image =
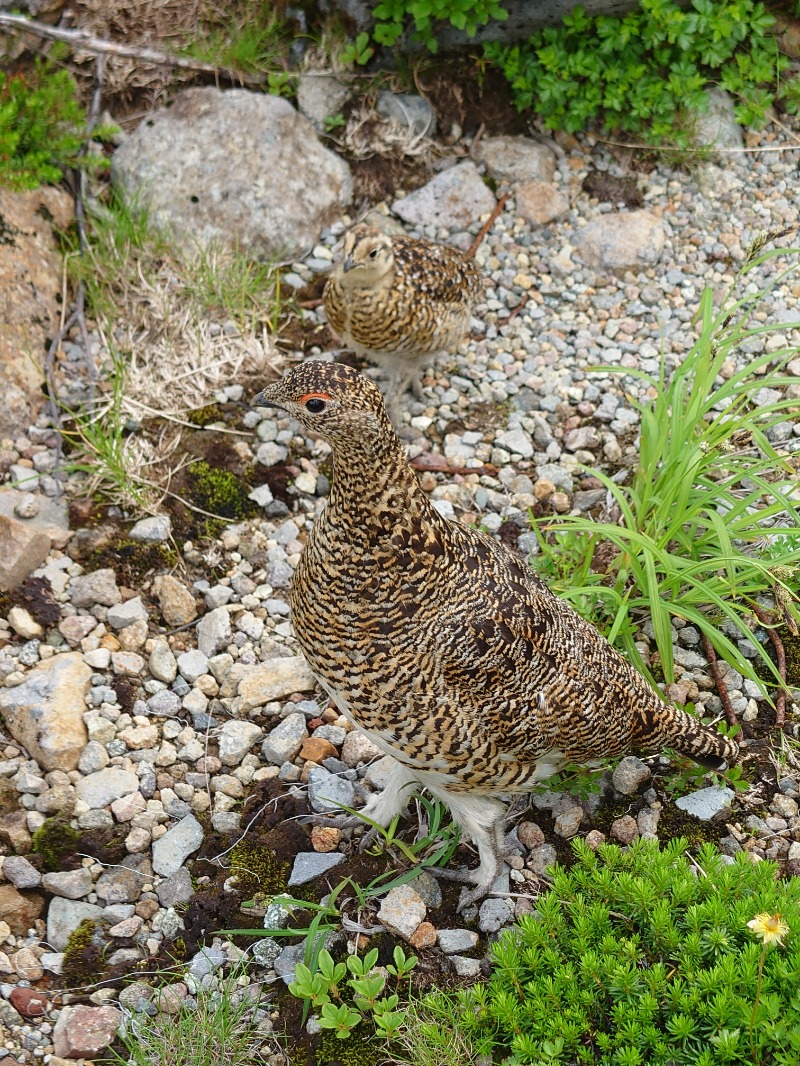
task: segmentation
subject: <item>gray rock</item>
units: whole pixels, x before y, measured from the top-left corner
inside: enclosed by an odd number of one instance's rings
[[[353,784],[344,778],[334,775],[322,767],[314,767],[308,773],[308,795],[309,803],[314,811],[321,813],[339,812],[342,806],[353,808],[355,796]]]
[[[293,712],[281,721],[268,735],[262,745],[262,753],[265,760],[271,764],[280,766],[287,761],[291,762],[297,755],[303,742],[308,736],[305,716],[298,712]]]
[[[42,882],[42,877],[38,870],[23,856],[14,855],[4,858],[2,869],[5,878],[18,889],[37,888]]]
[[[176,872],[190,855],[200,847],[203,841],[203,829],[195,817],[189,814],[153,844],[152,853],[153,868],[156,873],[168,877]]]
[[[439,882],[433,875],[425,870],[413,879],[413,886],[422,899],[428,909],[433,910],[438,909],[442,904],[442,892]]]
[[[418,226],[433,225],[454,230],[463,230],[493,210],[496,201],[494,196],[481,178],[474,163],[466,161],[441,172],[425,185],[404,198],[393,203],[392,209],[396,215],[409,224]]]
[[[251,491],[248,495],[248,499],[252,500],[259,506],[266,507],[273,502],[273,495],[268,484],[264,483]]]
[[[744,148],[743,131],[736,120],[733,99],[725,90],[718,87],[712,87],[704,92],[706,106],[696,111],[693,138],[697,146],[731,150]]]
[[[192,976],[199,980],[221,968],[226,960],[226,954],[217,943],[205,947],[194,956],[189,965],[189,971]]]
[[[612,775],[613,784],[617,791],[624,795],[634,795],[642,785],[649,781],[652,775],[649,767],[641,760],[633,756],[625,756],[615,768]]]
[[[86,745],[81,754],[78,764],[78,769],[83,776],[88,776],[97,772],[105,768],[108,764],[109,760],[109,756],[107,751],[103,744],[93,739]]]
[[[299,112],[307,118],[318,133],[325,133],[325,119],[339,114],[350,96],[350,88],[333,75],[310,73],[299,76],[297,83],[297,104]]]
[[[613,212],[601,214],[577,231],[574,239],[576,251],[585,264],[596,269],[618,272],[655,265],[659,260],[665,244],[665,233],[662,220],[646,209],[626,212]]]
[[[150,1005],[154,995],[154,989],[144,981],[135,981],[119,990],[118,998],[120,1005],[126,1010],[136,1013],[150,1013]]]
[[[121,594],[117,586],[115,571],[109,568],[104,568],[73,579],[71,583],[69,595],[72,604],[77,607],[90,608],[97,604],[111,607],[121,602]]]
[[[528,856],[527,865],[535,874],[540,875],[546,874],[550,868],[557,862],[557,853],[555,847],[546,843],[532,848]]]
[[[549,147],[524,136],[503,136],[481,138],[475,152],[476,162],[484,163],[488,172],[493,178],[509,182],[523,182],[533,180],[552,182],[555,174],[556,164],[555,155]]]
[[[128,534],[131,539],[147,543],[160,543],[168,541],[171,535],[171,520],[168,515],[156,515],[139,520],[131,529]]]
[[[375,109],[381,117],[396,121],[408,128],[414,137],[434,137],[436,130],[436,117],[432,106],[427,100],[420,96],[412,94],[397,94],[384,90],[379,93]]]
[[[437,942],[442,951],[446,954],[454,954],[470,950],[476,947],[479,939],[478,933],[467,929],[445,929],[437,931]]]
[[[513,903],[509,900],[497,898],[487,898],[480,904],[478,922],[480,930],[485,933],[496,932],[505,925],[510,924],[514,919],[514,910]]]
[[[144,885],[152,880],[153,874],[149,856],[141,854],[127,856],[119,865],[110,867],[101,875],[96,884],[95,889],[99,898],[111,905],[135,903],[140,897]]]
[[[378,913],[378,920],[393,932],[408,941],[426,916],[426,907],[423,901],[411,884],[405,884],[390,890],[382,900]]]
[[[190,873],[186,867],[182,866],[156,886],[156,893],[160,902],[163,907],[175,907],[190,900],[194,892]]]
[[[710,786],[678,798],[674,803],[677,807],[702,820],[710,820],[730,806],[734,796],[734,790],[725,787]]]
[[[268,969],[273,968],[276,961],[281,954],[283,947],[278,941],[270,937],[263,937],[254,942],[250,950],[252,955],[256,962]]]
[[[581,807],[573,806],[558,814],[554,823],[554,830],[557,835],[565,839],[569,839],[573,837],[578,833],[583,817],[583,811]]]
[[[531,458],[534,453],[534,447],[528,434],[522,428],[518,427],[517,428],[499,433],[496,438],[498,444],[505,448],[510,452],[519,454],[524,459]]]
[[[78,798],[93,809],[103,808],[115,800],[138,791],[139,782],[135,773],[127,771],[115,766],[109,766],[79,780],[76,784],[76,793]]]
[[[263,734],[261,728],[253,723],[237,719],[233,719],[223,724],[219,733],[219,757],[223,765],[233,767],[238,766],[251,747],[261,739]]]
[[[96,920],[103,919],[103,908],[95,905],[60,897],[55,897],[50,904],[47,915],[47,943],[57,952],[63,952],[70,936],[84,919]]]
[[[88,869],[81,868],[71,871],[61,871],[43,874],[42,885],[44,889],[54,895],[73,900],[87,896],[92,890],[93,884],[91,875]]]
[[[297,965],[304,961],[305,949],[305,945],[301,943],[298,945],[292,945],[284,948],[273,962],[273,967],[277,975],[288,985],[292,983],[295,979]]]
[[[304,884],[327,872],[343,861],[344,855],[339,852],[326,853],[308,852],[301,852],[296,855],[291,873],[287,883],[291,886]]]
[[[481,972],[481,964],[480,960],[454,954],[449,957],[454,970],[458,976],[468,978],[478,977]]]
[[[122,603],[110,607],[108,611],[108,624],[113,628],[119,630],[123,629],[135,622],[148,620],[148,613],[139,595]]]
[[[143,196],[153,222],[187,244],[190,250],[218,241],[237,246],[263,258],[291,258],[305,253],[318,239],[322,228],[335,220],[352,198],[352,182],[347,164],[320,144],[310,123],[280,96],[235,89],[223,92],[210,87],[180,91],[170,107],[149,114],[113,155],[112,180],[130,196]]]
[[[216,832],[225,834],[237,831],[241,825],[241,814],[235,812],[219,811],[215,811],[211,817],[211,821],[212,827]]]
[[[219,607],[209,612],[197,623],[196,630],[199,650],[206,656],[210,657],[225,649],[232,639],[232,634],[229,611],[224,607]]]
[[[208,657],[202,652],[196,649],[191,649],[177,656],[177,667],[182,676],[189,684],[193,684],[198,678],[208,672]]]
[[[169,646],[165,640],[156,640],[150,655],[148,664],[150,672],[154,678],[170,685],[177,675],[177,662]]]

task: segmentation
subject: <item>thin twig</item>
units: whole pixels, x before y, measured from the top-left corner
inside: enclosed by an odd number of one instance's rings
[[[495,221],[502,211],[508,199],[510,194],[506,193],[497,202],[489,218],[479,232],[466,254],[467,257],[474,257],[481,243]]]
[[[752,609],[759,621],[766,630],[775,650],[777,662],[777,668],[783,684],[776,693],[775,703],[776,715],[775,725],[781,729],[785,726],[786,703],[786,692],[785,687],[787,682],[785,649],[783,643],[776,630],[776,623],[760,605],[751,602]]]
[[[39,37],[67,43],[75,50],[98,54],[137,59],[145,63],[160,66],[167,66],[224,76],[233,81],[258,87],[266,81],[267,74],[251,75],[235,69],[204,62],[188,57],[170,54],[155,49],[122,44],[98,37],[84,30],[50,26],[16,15],[0,13],[0,29],[29,33]]]
[[[731,704],[729,694],[718,664],[716,653],[708,637],[703,632],[702,639],[705,655],[708,660],[713,678],[725,712],[726,721],[731,725],[739,725],[738,717]]]
[[[729,154],[733,155],[741,153],[758,153],[798,151],[800,148],[793,146],[756,146],[754,147],[724,148],[716,147],[682,148],[678,151],[687,154],[709,154],[716,155]],[[596,137],[596,142],[610,146],[640,150],[650,152],[676,152],[675,148],[656,146],[652,145],[621,142],[600,137]]]

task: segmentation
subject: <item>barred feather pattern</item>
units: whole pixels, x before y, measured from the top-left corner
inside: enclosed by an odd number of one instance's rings
[[[566,761],[584,763],[629,752],[655,753],[668,746],[719,770],[738,755],[735,743],[664,701],[596,629],[553,593],[512,550],[478,530],[445,519],[434,509],[421,488],[387,416],[379,390],[363,376],[342,365],[310,361],[266,389],[258,399],[281,406],[330,443],[334,458],[330,500],[314,526],[294,576],[290,597],[295,635],[315,675],[343,712],[399,763],[396,793],[413,780],[422,782],[451,806],[479,846],[483,887],[499,861],[501,808],[492,802],[474,814],[474,799],[527,792]],[[375,801],[371,815],[390,819],[405,804],[406,794]],[[303,404],[304,396],[327,397],[323,412],[312,415]]]

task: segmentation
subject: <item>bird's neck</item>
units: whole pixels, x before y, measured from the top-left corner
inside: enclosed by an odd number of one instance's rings
[[[400,441],[392,435],[350,445],[341,442],[333,447],[333,478],[326,515],[329,522],[352,527],[350,533],[353,538],[366,537],[390,533],[398,521],[408,517],[427,518],[432,509],[409,464]]]

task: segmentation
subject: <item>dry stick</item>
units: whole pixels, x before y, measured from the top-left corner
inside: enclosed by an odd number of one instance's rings
[[[90,385],[90,404],[93,411],[96,392],[97,370],[92,354],[90,337],[85,315],[86,286],[82,278],[77,287],[75,305]],[[99,120],[102,98],[105,64],[105,54],[99,54],[96,58],[95,85],[87,121],[87,136],[81,151],[81,156],[87,156],[91,135]],[[75,210],[80,252],[85,254],[89,247],[89,243],[86,225],[86,173],[85,168],[79,167],[76,172]]]
[[[733,710],[727,688],[721,673],[714,648],[706,635],[702,633],[702,640],[706,657],[708,659],[713,678],[725,712],[725,716],[729,725],[738,725],[739,721],[735,711]]]
[[[763,608],[757,604],[751,603],[752,609],[759,621],[765,628],[772,643],[776,654],[778,671],[784,686],[786,685],[786,659],[784,645],[775,628],[775,623]],[[781,729],[785,726],[786,697],[785,686],[778,689],[775,702],[776,716],[776,726]]]
[[[510,194],[505,194],[498,200],[496,205],[489,218],[479,232],[466,254],[467,257],[474,257],[482,241],[503,209],[508,199]]]
[[[0,28],[30,33],[41,38],[65,42],[75,50],[99,54],[138,59],[146,63],[161,66],[167,66],[224,76],[230,80],[259,87],[263,85],[266,77],[249,75],[237,70],[159,51],[154,49],[121,44],[97,37],[84,30],[70,29],[51,26],[30,20],[22,16],[0,13]]]

